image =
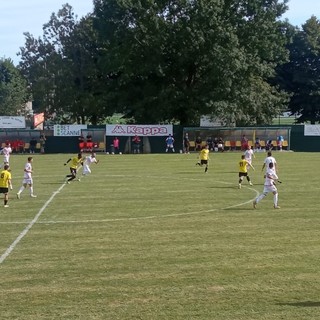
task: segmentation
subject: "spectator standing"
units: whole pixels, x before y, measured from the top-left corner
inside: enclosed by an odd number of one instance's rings
[[[43,154],[45,153],[45,150],[46,138],[44,133],[43,132],[40,136],[39,141],[40,139],[40,153]]]
[[[29,143],[29,152],[31,153],[35,153],[37,143],[37,139],[36,141],[35,137],[32,137]]]
[[[114,152],[115,154],[119,154],[119,145],[120,143],[118,137],[115,137],[113,140],[113,144]]]
[[[136,153],[134,154],[138,153],[138,154],[140,153],[140,149],[141,139],[136,135],[132,138],[133,148],[133,153]]]
[[[9,207],[8,202],[8,197],[9,187],[11,191],[13,188],[11,180],[11,173],[9,170],[9,165],[7,164],[5,164],[3,169],[0,174],[0,193],[4,194],[4,208]]]
[[[282,147],[284,139],[282,135],[279,135],[277,138],[277,142],[278,150],[281,151],[282,151]]]
[[[184,139],[183,140],[184,152],[189,154],[190,152],[190,142],[189,138],[188,133],[185,133]]]
[[[246,135],[243,135],[241,139],[241,150],[243,151],[247,150],[248,143],[248,139],[247,139]]]
[[[12,140],[11,145],[12,153],[18,153],[19,151],[18,144],[19,146],[19,140],[18,138],[14,140]]]
[[[93,150],[93,146],[92,137],[90,133],[88,133],[86,137],[86,149],[88,152],[92,152]]]
[[[27,162],[25,165],[24,170],[24,175],[22,183],[22,185],[19,190],[17,194],[17,198],[20,199],[20,195],[29,185],[30,191],[30,197],[34,198],[37,197],[33,192],[33,179],[32,177],[33,169],[32,167],[33,157],[28,157]]]
[[[85,147],[85,139],[83,135],[81,134],[78,138],[79,148],[79,152],[83,153],[82,152],[84,151]]]
[[[169,149],[170,150],[174,153],[175,152],[174,145],[174,139],[170,133],[169,135],[166,139],[166,151],[167,153]]]
[[[21,154],[25,153],[24,152],[24,141],[20,139],[18,141],[18,152]]]

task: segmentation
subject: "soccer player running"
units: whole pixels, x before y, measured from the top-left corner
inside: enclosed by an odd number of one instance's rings
[[[76,177],[78,166],[83,164],[82,154],[80,153],[78,153],[78,155],[72,158],[69,158],[65,164],[64,162],[65,167],[71,160],[70,170],[70,174],[68,175],[66,175],[66,183],[70,184],[70,181],[74,180]],[[80,181],[80,179],[77,180]]]
[[[266,169],[266,174],[269,169],[270,169],[269,165],[272,161],[273,165],[273,170],[274,170],[276,174],[278,170],[277,169],[277,164],[276,159],[272,156],[272,152],[270,151],[268,151],[267,156],[264,161],[262,168],[261,172],[262,171],[263,171],[265,167]]]
[[[11,174],[9,170],[9,165],[5,163],[4,168],[0,173],[0,193],[3,193],[4,195],[4,208],[9,207],[8,202],[8,198],[9,186],[11,191],[13,188],[11,180]]]
[[[248,182],[251,187],[253,185],[250,178],[248,174],[248,166],[255,170],[253,166],[245,159],[245,155],[243,155],[242,154],[241,159],[239,162],[239,184],[238,186],[240,190],[241,188],[243,179],[244,179],[245,176]]]
[[[199,161],[195,164],[201,166],[205,165],[205,171],[203,172],[207,173],[208,169],[209,153],[209,145],[207,145],[203,147],[199,154]]]
[[[12,149],[10,143],[6,143],[5,147],[0,151],[1,153],[2,155],[3,153],[4,159],[4,165],[9,165],[10,154],[12,153]],[[0,167],[1,169],[1,165]]]
[[[248,163],[252,164],[252,159],[255,158],[254,152],[251,146],[249,144],[247,147],[247,150],[244,152],[245,160],[247,160]],[[250,166],[248,164],[248,170]]]
[[[96,155],[97,154],[93,153],[90,155],[86,156],[83,162],[83,171],[82,175],[85,176],[91,173],[90,165],[93,163],[97,163],[96,164],[100,161],[96,159]]]
[[[254,209],[256,209],[257,205],[268,193],[272,192],[274,196],[273,198],[274,208],[275,209],[281,209],[278,205],[278,192],[276,186],[276,182],[278,179],[278,177],[274,169],[274,165],[273,162],[270,162],[267,170],[265,180],[263,193],[261,194],[254,200],[253,205]]]
[[[33,194],[33,179],[32,177],[33,169],[32,167],[33,157],[28,157],[27,162],[25,165],[24,170],[24,175],[22,183],[22,185],[19,190],[17,194],[17,198],[20,199],[20,196],[23,191],[29,186],[30,190],[30,197],[34,198],[37,197],[37,196]]]

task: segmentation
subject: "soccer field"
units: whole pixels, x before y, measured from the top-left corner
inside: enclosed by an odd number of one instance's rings
[[[9,208],[0,207],[0,301],[1,319],[52,319],[169,320],[173,319],[240,320],[288,320],[319,319],[320,305],[319,289],[320,285],[319,192],[318,174],[319,155],[315,153],[273,152],[279,166],[279,177],[283,183],[278,185],[280,210],[273,210],[273,198],[270,194],[253,209],[252,201],[263,189],[263,173],[261,169],[266,153],[257,153],[253,163],[256,170],[250,171],[253,187],[244,180],[242,189],[238,189],[238,164],[241,154],[237,152],[211,153],[208,174],[196,164],[197,154],[106,155],[98,154],[99,164],[91,166],[92,174],[70,184],[64,184],[64,178],[70,169],[62,165],[71,155],[34,155],[34,190],[38,198],[30,198],[28,189],[23,192],[19,201],[15,195],[21,185],[24,165],[28,155],[12,155],[11,162],[14,190],[10,193]]]

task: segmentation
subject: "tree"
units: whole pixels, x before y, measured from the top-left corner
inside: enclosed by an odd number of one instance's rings
[[[297,116],[297,122],[301,123],[310,121],[312,123],[320,122],[320,35],[320,21],[313,15],[302,27],[302,29],[291,29],[291,41],[288,47],[290,54],[290,58],[289,62],[283,65],[278,68],[278,81],[284,89],[292,95],[289,103],[289,109],[291,113]]]
[[[12,60],[8,59],[0,59],[0,115],[4,116],[15,115],[25,115],[25,105],[28,100],[29,96],[28,94],[27,83],[19,71],[14,65]]]
[[[52,14],[50,20],[43,27],[44,33],[43,38],[35,39],[30,34],[26,33],[26,47],[21,49],[22,60],[20,67],[28,80],[32,85],[34,104],[37,111],[46,113],[46,118],[53,117],[60,122],[76,123],[88,123],[96,124],[110,114],[101,97],[101,85],[99,79],[100,74],[96,66],[96,41],[91,19],[89,15],[77,22],[72,7],[66,4],[56,14]]]
[[[166,1],[94,0],[95,27],[99,36],[101,59],[101,65],[107,74],[113,76],[108,79],[109,87],[113,92],[113,102],[117,104],[117,110],[134,117],[137,122],[178,122],[182,124],[196,124],[203,113],[217,116],[227,124],[258,124],[271,122],[272,118],[280,112],[285,101],[285,95],[267,81],[274,76],[274,69],[277,64],[286,61],[285,38],[279,18],[286,10],[286,1],[268,0],[218,1],[214,0],[198,1],[184,0]]]

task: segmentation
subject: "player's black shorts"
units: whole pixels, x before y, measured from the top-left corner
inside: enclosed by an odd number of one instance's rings
[[[243,177],[241,176],[245,177],[249,174],[246,172],[247,173],[241,172],[239,172],[239,177]]]
[[[0,187],[0,193],[6,194],[7,192],[8,194],[9,189],[5,187]]]
[[[201,160],[201,165],[209,163],[208,162],[208,160]]]
[[[77,171],[78,170],[70,167],[70,171],[73,176],[76,176]]]

